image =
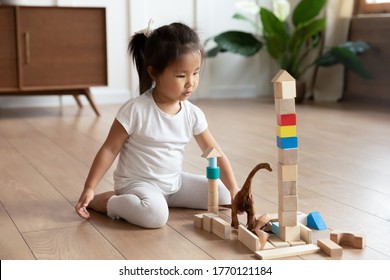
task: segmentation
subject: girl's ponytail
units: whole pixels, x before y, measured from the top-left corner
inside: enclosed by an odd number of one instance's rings
[[[135,63],[139,78],[139,88],[140,94],[144,93],[147,89],[151,88],[153,81],[147,72],[147,67],[145,57],[145,46],[147,38],[146,35],[141,32],[133,35],[129,44],[128,49],[132,57],[134,63]]]

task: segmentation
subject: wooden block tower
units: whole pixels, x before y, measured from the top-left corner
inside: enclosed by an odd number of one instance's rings
[[[218,214],[219,210],[219,203],[218,184],[218,180],[220,177],[220,169],[217,165],[217,157],[219,157],[222,155],[215,149],[209,146],[202,155],[202,157],[207,158],[209,164],[206,170],[206,175],[208,179],[209,188],[208,191],[208,212]]]
[[[272,80],[274,86],[275,108],[277,122],[276,131],[276,139],[278,151],[278,207],[279,237],[285,241],[291,241],[300,240],[300,228],[297,224],[297,214],[298,194],[297,190],[298,168],[298,141],[296,129],[296,116],[295,105],[296,89],[295,80],[286,70],[280,70]]]

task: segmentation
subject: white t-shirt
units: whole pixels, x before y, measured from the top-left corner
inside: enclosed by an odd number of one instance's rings
[[[177,114],[173,115],[167,114],[159,109],[153,98],[151,89],[134,99],[127,101],[118,111],[116,118],[122,125],[130,136],[125,142],[120,154],[117,168],[114,173],[115,189],[118,189],[142,182],[146,182],[154,185],[161,189],[162,193],[167,194],[176,192],[180,187],[180,174],[182,170],[182,164],[185,145],[190,141],[192,137],[205,131],[208,125],[205,117],[203,113],[199,108],[188,101],[181,102],[181,109]]]

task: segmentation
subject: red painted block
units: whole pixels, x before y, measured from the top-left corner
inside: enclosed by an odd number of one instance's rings
[[[285,114],[279,115],[278,113],[277,117],[277,121],[278,125],[283,126],[297,125],[296,124],[296,114]]]

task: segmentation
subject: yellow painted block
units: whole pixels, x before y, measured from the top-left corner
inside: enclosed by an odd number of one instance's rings
[[[292,137],[297,136],[296,127],[295,125],[289,126],[279,126],[278,124],[277,129],[277,136],[282,137]]]

